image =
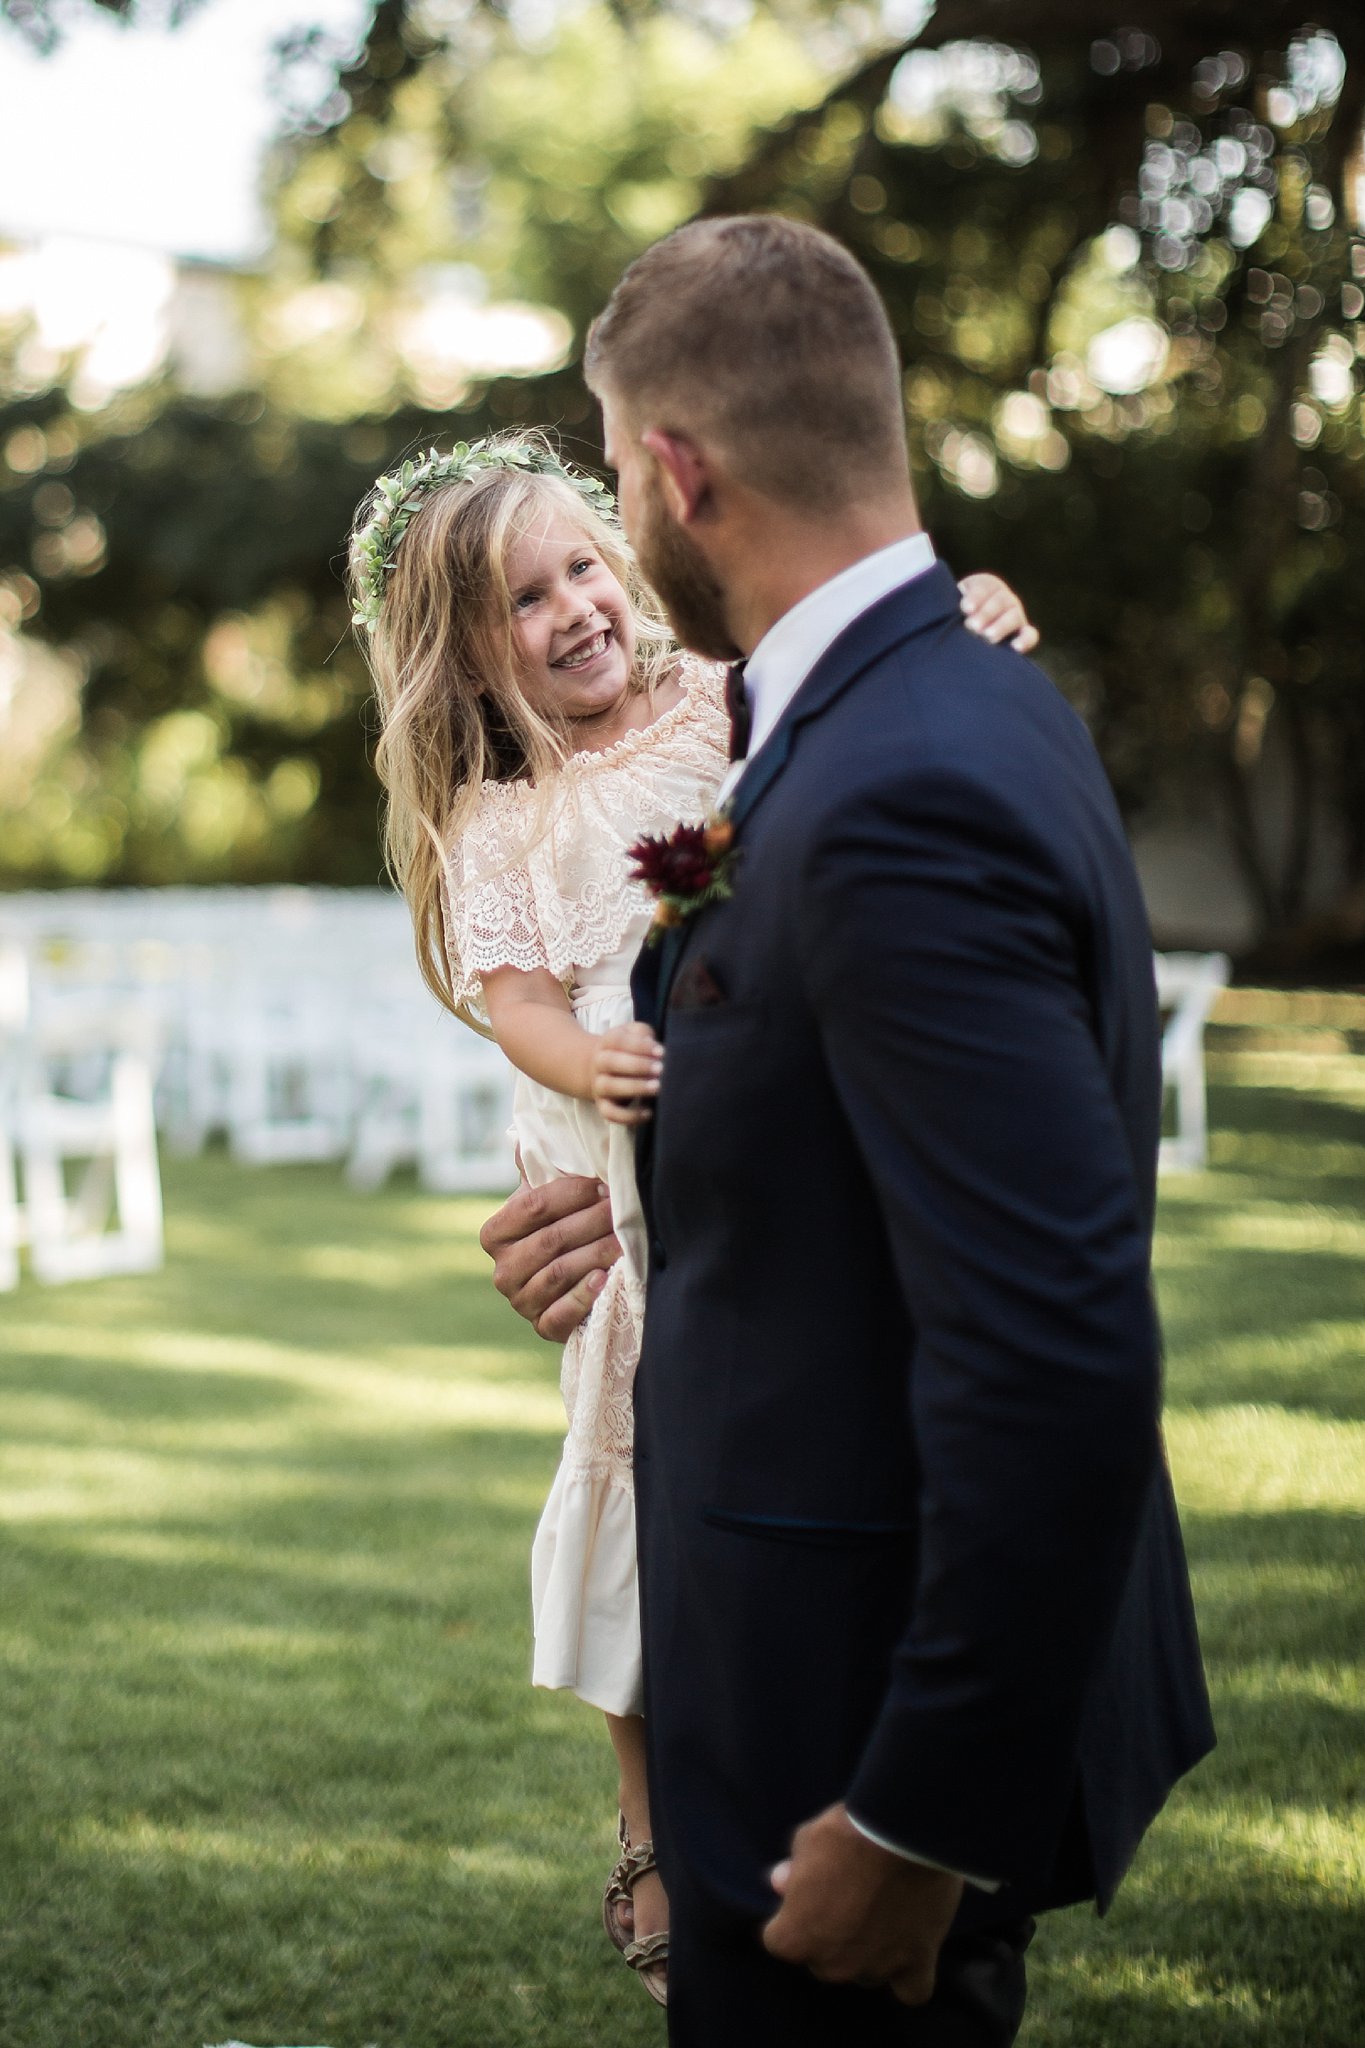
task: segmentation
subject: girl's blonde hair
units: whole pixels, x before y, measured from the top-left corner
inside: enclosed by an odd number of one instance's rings
[[[572,520],[628,594],[636,631],[630,689],[650,693],[678,658],[676,646],[617,526],[601,518],[562,477],[513,467],[485,467],[468,481],[437,484],[413,514],[397,546],[366,648],[382,724],[375,763],[386,793],[383,836],[386,864],[409,903],[421,975],[446,1009],[468,1016],[456,1002],[446,945],[444,895],[449,854],[478,807],[482,785],[489,780],[527,779],[544,793],[545,802],[532,809],[527,848],[549,828],[550,780],[566,767],[574,750],[572,722],[552,710],[533,709],[520,687],[524,669],[506,571],[507,553],[538,513],[554,511]],[[489,451],[535,449],[556,460],[547,438],[522,432],[495,438]],[[353,549],[351,579],[357,605],[364,595],[362,573]],[[371,498],[361,508],[355,532],[362,531],[374,505]]]

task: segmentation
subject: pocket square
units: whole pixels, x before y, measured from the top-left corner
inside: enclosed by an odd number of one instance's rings
[[[703,958],[693,957],[684,963],[677,975],[670,993],[668,1007],[671,1012],[722,1006],[728,1002],[727,994]]]

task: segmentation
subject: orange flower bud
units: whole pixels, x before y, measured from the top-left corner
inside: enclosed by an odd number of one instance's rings
[[[730,850],[734,837],[734,826],[728,819],[720,819],[706,826],[703,835],[703,843],[706,853],[714,857],[722,855]]]

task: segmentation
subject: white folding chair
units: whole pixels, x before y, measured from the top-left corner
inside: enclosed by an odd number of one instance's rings
[[[159,1269],[164,1261],[163,1213],[153,1103],[157,1034],[156,1019],[129,1006],[116,1010],[64,1006],[60,1012],[36,1019],[19,1056],[13,1129],[24,1191],[19,1233],[27,1240],[34,1277],[48,1283]]]
[[[1168,953],[1155,956],[1158,998],[1163,1012],[1169,1012],[1162,1039],[1162,1080],[1174,1103],[1174,1132],[1160,1142],[1159,1165],[1162,1171],[1200,1170],[1207,1164],[1208,1134],[1204,1036],[1209,1015],[1230,974],[1230,962],[1225,954]]]
[[[512,1111],[513,1071],[498,1046],[454,1024],[439,1054],[425,1063],[419,1077],[418,1145],[417,1169],[420,1186],[434,1193],[510,1191],[517,1179],[513,1141],[508,1130]]]
[[[495,1192],[510,1188],[516,1179],[512,1142],[506,1133],[511,1114],[513,1072],[497,1046],[474,1035],[418,994],[359,1020],[353,1052],[358,1107],[347,1174],[354,1186],[377,1188],[397,1166],[415,1164],[420,1186],[434,1193]]]

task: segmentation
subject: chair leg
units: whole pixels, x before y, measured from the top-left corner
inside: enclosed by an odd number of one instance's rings
[[[164,1257],[164,1222],[151,1076],[143,1062],[125,1057],[116,1062],[113,1078],[113,1109],[115,1132],[114,1172],[119,1225],[134,1255],[149,1268],[160,1267]]]
[[[9,1130],[0,1124],[0,1290],[9,1291],[17,1286],[19,1277],[19,1250],[22,1239],[22,1218],[18,1193],[17,1165],[13,1143]]]

